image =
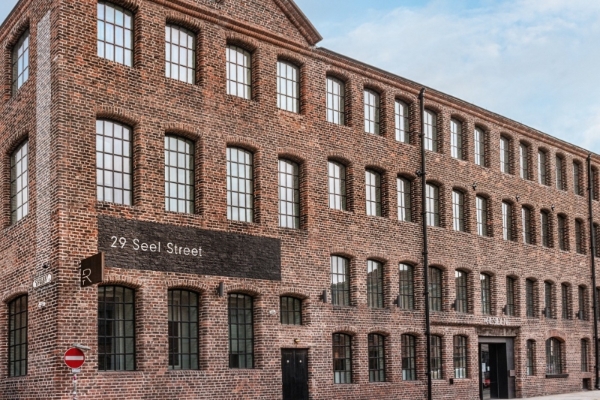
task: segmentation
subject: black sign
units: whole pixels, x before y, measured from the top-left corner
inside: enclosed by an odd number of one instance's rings
[[[100,216],[98,220],[98,249],[105,253],[106,267],[173,272],[270,280],[281,280],[281,244],[279,239],[202,229]]]
[[[86,287],[103,281],[104,259],[104,253],[100,253],[83,260],[82,259],[80,271],[81,287]]]

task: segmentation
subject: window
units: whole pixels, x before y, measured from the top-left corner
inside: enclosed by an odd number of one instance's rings
[[[576,249],[577,253],[581,254],[585,254],[584,237],[584,233],[583,222],[580,220],[575,220],[575,229]]]
[[[427,223],[428,226],[440,226],[440,220],[439,197],[439,189],[436,185],[430,184],[426,184],[426,201]]]
[[[399,307],[405,310],[414,310],[414,267],[410,265],[404,264],[399,264],[399,282],[400,286]]]
[[[581,169],[581,165],[577,162],[573,162],[573,185],[575,194],[580,195],[578,196],[583,196],[582,175]]]
[[[327,98],[327,102],[326,106],[327,110],[327,121],[333,123],[340,125],[345,125],[345,84],[339,80],[331,77],[327,77],[326,82]]]
[[[185,370],[194,369],[198,369],[198,334],[199,330],[198,319],[199,310],[198,305],[198,294],[191,291],[177,289],[168,291],[168,325],[169,347],[169,368]]]
[[[462,132],[462,123],[456,120],[452,119],[450,122],[451,138],[451,157],[458,159],[463,160],[463,152],[462,145],[463,147]]]
[[[523,236],[523,242],[526,244],[533,244],[533,239],[532,226],[531,222],[532,214],[530,209],[526,207],[522,207],[522,226],[523,230],[522,234]]]
[[[352,340],[351,336],[345,334],[337,333],[333,335],[333,359],[334,383],[339,384],[348,384],[352,383]]]
[[[553,305],[553,284],[547,281],[544,283],[545,293],[544,297],[545,301],[545,309],[544,316],[547,318],[555,318],[554,310]]]
[[[460,231],[464,232],[465,230],[464,200],[464,194],[458,191],[454,190],[452,193],[453,222],[453,227],[455,231]]]
[[[195,35],[191,32],[178,26],[172,25],[166,25],[166,47],[165,60],[166,64],[165,69],[166,77],[178,80],[191,84],[195,84],[196,58],[196,54]]]
[[[569,294],[570,289],[568,285],[564,283],[562,284],[561,285],[561,289],[562,311],[562,319],[571,319],[571,315],[570,296],[570,292]]]
[[[13,300],[8,304],[9,312],[8,352],[9,376],[14,377],[27,375],[28,369],[28,296],[24,295]]]
[[[597,201],[600,200],[600,183],[599,178],[600,178],[598,169],[595,166],[591,168],[592,183],[591,187],[592,191],[592,195],[593,199]]]
[[[13,94],[28,80],[29,74],[29,31],[26,31],[20,38],[14,46],[12,52],[12,88]]]
[[[227,94],[247,99],[251,99],[251,56],[249,52],[239,47],[231,45],[228,45],[226,51],[226,64],[227,86]]]
[[[586,297],[587,299],[587,290],[585,286],[579,286],[578,289],[578,303],[579,307],[578,318],[582,320],[588,320],[587,302]]]
[[[331,283],[332,305],[349,306],[350,304],[349,270],[349,263],[347,259],[339,256],[331,256]]]
[[[299,86],[300,74],[299,68],[289,62],[281,61],[277,61],[277,104],[280,109],[296,113],[299,113],[299,104],[300,90]]]
[[[510,174],[510,139],[505,137],[501,137],[500,142],[500,167],[502,172],[505,173]]]
[[[10,199],[11,221],[14,225],[23,218],[28,215],[29,205],[29,190],[28,167],[28,141],[24,141],[11,155],[10,160],[11,169],[10,188]]]
[[[505,240],[513,240],[512,219],[512,205],[503,201],[502,206],[502,216],[503,238]]]
[[[135,294],[132,289],[120,286],[99,286],[98,291],[98,370],[103,371],[128,371],[135,370]]]
[[[338,210],[347,210],[346,176],[346,167],[336,162],[329,161],[328,164],[329,197],[329,207]]]
[[[381,197],[381,174],[371,170],[367,170],[365,175],[366,183],[366,211],[367,215],[372,216],[382,216]]]
[[[98,56],[130,67],[133,65],[133,22],[132,13],[119,6],[107,2],[99,1],[98,6],[97,48]]]
[[[468,275],[466,272],[457,270],[455,273],[455,281],[456,299],[455,308],[457,312],[464,313],[468,313]]]
[[[476,211],[477,233],[480,236],[489,236],[488,227],[488,212],[487,207],[488,209],[487,199],[478,195],[476,198]]]
[[[550,234],[549,213],[546,211],[541,211],[540,215],[541,227],[541,236],[542,246],[546,247],[550,247]]]
[[[442,346],[442,338],[439,336],[433,335],[430,337],[431,357],[430,361],[431,369],[430,373],[432,378],[437,380],[443,379],[443,369]]]
[[[505,312],[507,316],[515,316],[516,306],[516,294],[515,289],[516,291],[515,279],[511,277],[506,277],[506,298],[507,302]]]
[[[539,151],[538,152],[538,182],[543,185],[547,185],[548,184],[547,177],[547,161],[546,152],[545,152],[541,150]]]
[[[535,312],[534,289],[535,283],[532,279],[527,279],[526,282],[526,316],[530,318],[532,318],[536,316]]]
[[[491,289],[491,276],[487,274],[480,274],[481,294],[482,314],[487,315],[491,315],[491,302],[492,304],[491,297],[492,296]]]
[[[165,209],[169,211],[185,213],[194,213],[195,189],[194,143],[186,139],[179,137],[167,135],[165,139]]]
[[[253,222],[254,207],[253,202],[254,185],[253,178],[253,154],[240,148],[228,147],[227,150],[227,218],[230,220],[246,222]]]
[[[395,105],[395,132],[396,140],[403,143],[409,143],[410,139],[409,134],[410,134],[409,127],[409,109],[407,104],[401,101],[396,100]]]
[[[557,338],[551,338],[546,341],[546,354],[547,370],[547,374],[551,375],[562,374],[563,370],[562,365],[562,344]]]
[[[566,190],[564,175],[564,165],[563,158],[557,155],[556,160],[556,185],[559,190]]]
[[[429,304],[431,311],[442,311],[442,271],[438,268],[433,267],[429,267]]]
[[[581,372],[589,372],[589,348],[588,341],[582,338],[581,343]]]
[[[364,112],[365,128],[365,132],[378,135],[380,134],[380,101],[379,94],[371,90],[364,90]]]
[[[424,135],[425,149],[432,151],[438,151],[438,147],[437,142],[438,141],[437,134],[437,116],[433,112],[426,110],[424,114]]]
[[[467,338],[463,336],[454,336],[454,377],[457,379],[462,379],[467,378],[467,365],[468,361],[467,356]]]
[[[595,223],[594,222],[593,227],[595,243],[595,249],[596,253],[595,256],[600,259],[600,225]]]
[[[280,299],[280,312],[281,324],[288,325],[302,325],[302,300],[294,297],[282,296]]]
[[[403,381],[413,381],[417,379],[416,370],[416,340],[414,336],[407,334],[401,335],[402,349],[401,353],[402,359],[402,377]]]
[[[296,228],[300,228],[300,201],[299,178],[299,165],[288,160],[280,159],[279,162],[279,227]]]
[[[368,350],[369,372],[369,382],[385,382],[385,345],[384,347],[385,340],[384,336],[377,334],[368,334]]]
[[[535,374],[535,341],[531,340],[527,340],[526,347],[526,375],[529,376],[534,376]]]
[[[412,220],[412,214],[411,189],[411,185],[410,181],[401,177],[397,177],[397,187],[398,209],[398,218],[400,221],[411,222]]]
[[[486,156],[485,151],[485,134],[483,130],[479,128],[475,128],[474,135],[475,164],[481,166],[485,166],[486,164],[485,160]]]
[[[254,365],[254,346],[253,323],[253,299],[251,296],[242,294],[229,294],[228,299],[229,339],[229,367],[239,369],[251,369]]]
[[[102,120],[98,120],[96,124],[96,139],[97,147],[96,151],[97,159],[97,197],[98,201],[103,201],[126,205],[132,205],[132,133],[130,128],[117,122]]]
[[[558,236],[559,246],[560,250],[567,251],[568,251],[568,237],[567,224],[566,217],[562,215],[559,215],[557,219],[558,225]]]
[[[383,308],[383,264],[379,262],[372,260],[367,260],[367,294],[368,306],[372,308]]]
[[[520,153],[520,177],[523,179],[529,179],[529,148],[526,144],[522,143],[521,143],[519,147]]]

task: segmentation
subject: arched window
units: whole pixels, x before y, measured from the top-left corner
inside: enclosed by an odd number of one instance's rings
[[[23,33],[13,48],[12,53],[12,90],[13,94],[17,92],[20,87],[29,79],[29,44],[30,34],[28,29],[25,33]]]
[[[502,202],[502,217],[503,239],[509,241],[514,240],[513,229],[512,227],[513,219],[512,205],[506,202]]]
[[[526,279],[526,316],[530,318],[536,317],[535,290],[535,282],[531,279]]]
[[[432,311],[442,311],[442,272],[439,268],[433,267],[429,267],[429,306]]]
[[[196,66],[196,55],[195,34],[184,28],[174,25],[167,25],[165,28],[165,40],[166,44],[165,59],[166,64],[165,69],[166,77],[182,81],[191,84],[195,84]]]
[[[557,189],[562,190],[566,190],[566,185],[564,165],[564,160],[562,156],[558,155],[556,157],[555,170],[556,168],[555,174],[556,172],[556,185]]]
[[[280,159],[279,162],[279,226],[283,227],[296,229],[300,228],[300,177],[298,164],[288,160]]]
[[[430,338],[431,356],[430,360],[431,370],[430,372],[432,379],[439,380],[443,379],[443,365],[442,342],[442,337],[433,334]]]
[[[366,170],[365,178],[366,180],[366,211],[367,215],[372,216],[382,216],[382,205],[381,198],[382,200],[381,189],[381,174],[372,170]]]
[[[247,99],[251,98],[252,67],[251,62],[251,54],[247,51],[235,45],[228,45],[226,51],[226,64],[227,86],[227,94]]]
[[[551,247],[550,224],[550,214],[546,211],[542,210],[540,213],[541,231],[541,238],[542,246],[547,247]]]
[[[114,121],[104,120],[97,120],[96,127],[96,145],[97,197],[98,201],[103,201],[117,204],[130,205],[132,204],[132,128]]]
[[[302,325],[302,300],[298,298],[287,296],[281,296],[280,299],[280,312],[281,324],[288,325]]]
[[[334,383],[339,384],[348,384],[352,383],[352,337],[349,335],[341,333],[335,333],[332,340],[333,354]]]
[[[519,149],[520,153],[519,152],[520,162],[520,177],[527,180],[530,178],[529,155],[529,146],[524,143],[520,143]]]
[[[558,231],[558,236],[559,246],[560,250],[566,251],[570,250],[569,249],[568,230],[567,219],[565,215],[558,215],[557,219]]]
[[[399,308],[407,310],[414,310],[414,267],[410,265],[406,264],[399,264],[399,281],[400,285]]]
[[[510,164],[510,152],[511,154],[510,147],[511,141],[509,138],[502,136],[500,139],[500,168],[503,173],[509,174],[511,173]]]
[[[194,150],[194,142],[177,136],[167,135],[165,137],[165,208],[167,211],[194,214],[195,194],[195,173]]]
[[[522,209],[522,229],[523,243],[528,244],[533,244],[532,219],[532,213],[530,208],[524,206]]]
[[[14,150],[10,157],[11,172],[10,183],[10,199],[11,221],[14,225],[23,218],[28,215],[29,207],[29,188],[28,153],[28,141],[24,141],[18,148]]]
[[[587,340],[582,338],[581,343],[581,372],[589,372],[589,344]]]
[[[299,84],[300,80],[300,69],[296,66],[289,62],[279,60],[277,63],[277,104],[280,109],[296,113],[299,113],[300,95],[300,88]]]
[[[327,77],[326,82],[327,98],[326,102],[327,114],[327,121],[339,125],[345,125],[345,85],[342,81],[332,77]]]
[[[368,334],[368,341],[369,375],[369,382],[385,382],[385,337],[378,334]]]
[[[229,333],[229,368],[250,369],[254,367],[254,353],[253,298],[249,295],[233,293],[228,295]]]
[[[481,196],[476,196],[476,211],[477,233],[480,236],[489,236],[488,222],[488,200]]]
[[[464,204],[465,202],[463,193],[457,190],[453,190],[452,195],[453,222],[453,230],[458,231],[465,232],[465,219]]]
[[[338,162],[330,161],[328,163],[328,170],[329,206],[331,209],[347,211],[347,198],[346,175],[346,167]]]
[[[128,371],[135,370],[135,360],[136,356],[135,341],[135,291],[129,288],[120,286],[99,286],[98,292],[98,370],[103,371]]]
[[[436,185],[427,183],[426,186],[426,202],[427,224],[429,226],[433,226],[440,227],[440,214],[439,189]]]
[[[331,256],[331,285],[332,305],[349,306],[350,302],[349,262],[346,258],[338,256]]]
[[[199,346],[198,335],[199,330],[198,317],[199,313],[198,302],[198,293],[186,290],[177,289],[168,291],[168,325],[169,347],[169,369],[191,370],[198,369],[199,362],[198,361]]]
[[[428,150],[437,152],[438,148],[437,141],[438,143],[437,130],[437,118],[436,114],[428,110],[425,110],[424,117],[424,129],[425,145],[425,149]]]
[[[98,56],[130,67],[133,65],[133,14],[129,11],[117,5],[99,0],[98,5],[98,11],[97,46]]]
[[[462,160],[464,159],[463,154],[463,145],[462,124],[460,121],[453,119],[450,121],[451,141],[451,156],[457,159]]]
[[[562,347],[562,342],[555,338],[551,338],[546,341],[546,352],[547,374],[552,375],[563,374]]]
[[[468,363],[467,352],[467,337],[463,336],[454,336],[454,377],[458,379],[462,379],[467,378],[467,367]]]
[[[411,184],[409,180],[402,177],[397,177],[397,187],[398,209],[398,220],[408,222],[412,222],[412,213],[411,190]]]
[[[487,315],[491,314],[492,301],[491,297],[492,295],[491,286],[491,282],[492,278],[489,274],[481,273],[480,276],[481,290],[481,294],[482,314]]]
[[[383,300],[384,296],[383,289],[383,264],[374,260],[367,260],[367,294],[368,306],[372,308],[384,308]]]
[[[364,91],[364,110],[365,132],[378,135],[380,134],[380,99],[379,94],[372,90],[366,89]]]
[[[538,153],[538,182],[543,185],[548,185],[547,172],[547,154],[544,150],[539,150]]]
[[[253,164],[253,154],[243,149],[234,147],[227,147],[227,216],[229,220],[245,222],[254,222],[254,187]]]
[[[416,339],[413,335],[407,334],[401,335],[402,349],[402,379],[405,381],[412,381],[417,380],[416,357]]]
[[[28,295],[23,295],[13,300],[8,304],[9,318],[8,341],[8,354],[9,376],[14,377],[27,375],[28,367]]]
[[[506,294],[507,298],[506,311],[506,316],[515,316],[516,306],[516,279],[511,277],[506,277]]]
[[[475,164],[481,166],[486,166],[486,159],[485,138],[485,134],[483,130],[479,128],[475,128],[474,135],[474,146]]]
[[[455,270],[455,281],[456,299],[455,308],[457,312],[464,313],[468,313],[468,273],[460,270]]]
[[[526,345],[526,375],[529,376],[534,376],[535,374],[535,354],[536,350],[535,341],[533,340],[527,340]]]
[[[407,104],[399,100],[395,100],[395,132],[396,140],[403,143],[409,143],[410,139],[409,135],[410,131],[409,124],[409,109]]]
[[[561,292],[562,314],[562,319],[571,319],[572,317],[570,293],[570,285],[566,283],[561,283]]]

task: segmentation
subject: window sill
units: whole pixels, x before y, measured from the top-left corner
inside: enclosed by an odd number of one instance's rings
[[[568,378],[569,376],[569,374],[546,374],[546,379],[557,379]]]

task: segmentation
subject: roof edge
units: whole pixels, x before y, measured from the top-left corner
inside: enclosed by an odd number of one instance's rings
[[[298,6],[294,0],[274,0],[277,4],[285,13],[292,22],[301,32],[311,46],[315,45],[323,39],[323,38],[312,23]]]

